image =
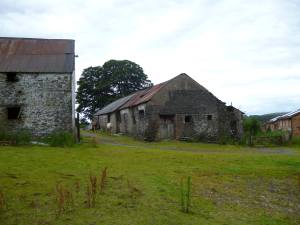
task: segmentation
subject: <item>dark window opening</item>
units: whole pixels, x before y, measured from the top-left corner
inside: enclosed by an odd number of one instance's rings
[[[107,115],[107,123],[110,123],[110,115],[111,114]]]
[[[8,118],[7,116],[8,120],[10,120],[19,119],[20,117],[20,107],[8,107],[7,110],[7,114]]]
[[[144,110],[139,110],[139,118],[142,119],[144,118],[144,114],[145,114]]]
[[[117,122],[121,122],[121,117],[120,112],[117,112],[116,114],[116,118]]]
[[[7,80],[6,78],[7,82],[17,82],[18,81],[17,74],[18,73],[12,72],[6,74],[7,78]]]
[[[135,112],[134,114],[133,110],[131,116],[132,114],[132,118],[133,124],[136,124]]]
[[[174,120],[174,115],[160,115],[160,119],[165,123],[168,121],[169,121],[173,122]]]
[[[192,116],[185,116],[185,123],[188,123],[192,121]]]
[[[207,120],[212,120],[212,115],[207,115]]]

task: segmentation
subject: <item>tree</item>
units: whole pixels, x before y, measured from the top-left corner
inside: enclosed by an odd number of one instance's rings
[[[126,60],[110,60],[102,66],[91,67],[84,69],[81,77],[77,83],[78,87],[76,99],[79,105],[77,109],[78,112],[83,114],[84,117],[91,119],[96,110],[100,109],[119,98],[126,96],[132,93],[145,88],[152,86],[151,81],[147,79],[147,76],[139,65],[133,62]]]
[[[248,143],[251,147],[253,144],[252,137],[255,136],[261,131],[260,124],[259,120],[255,117],[251,116],[250,117],[246,117],[243,122],[244,134],[245,140],[248,139]]]
[[[261,129],[260,128],[260,123],[258,119],[254,117],[250,116],[250,117],[245,118],[243,122],[244,132],[249,135],[252,136],[254,136],[259,133]]]

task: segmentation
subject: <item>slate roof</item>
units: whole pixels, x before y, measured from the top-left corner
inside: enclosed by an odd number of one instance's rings
[[[74,70],[75,62],[74,49],[75,41],[66,39],[44,39],[22,38],[14,38],[0,37],[0,72],[20,72],[29,73],[33,72],[46,73],[72,73]]]
[[[123,105],[132,97],[134,97],[132,96],[136,94],[132,94],[132,95],[127,96],[119,99],[109,104],[100,110],[95,113],[94,115],[96,116],[105,114],[114,112],[115,111],[121,107]]]

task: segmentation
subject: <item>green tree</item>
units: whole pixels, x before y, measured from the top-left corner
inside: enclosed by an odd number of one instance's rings
[[[100,109],[119,98],[126,96],[136,91],[152,86],[151,81],[147,79],[147,76],[139,65],[133,62],[126,60],[110,60],[102,65],[104,66],[91,67],[84,69],[80,79],[77,83],[78,87],[76,98],[78,105],[77,111],[87,118],[92,119],[93,115],[97,109]]]
[[[245,118],[243,122],[244,132],[249,135],[254,136],[258,134],[260,132],[261,128],[259,120],[257,118],[253,117],[250,116],[250,117]]]

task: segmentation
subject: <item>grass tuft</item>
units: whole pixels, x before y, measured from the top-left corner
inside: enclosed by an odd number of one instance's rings
[[[58,215],[61,215],[69,206],[69,208],[74,206],[74,201],[72,192],[65,187],[61,183],[57,183],[55,188],[56,192],[56,198],[58,213]]]
[[[100,177],[99,187],[100,189],[100,193],[103,193],[105,187],[107,176],[107,167],[105,167],[102,171]]]
[[[92,194],[91,189],[89,184],[87,184],[86,189],[86,199],[85,203],[86,201],[86,206],[87,208],[91,208],[92,206]]]
[[[5,210],[6,208],[6,203],[5,199],[4,194],[1,190],[0,192],[0,212]]]
[[[188,175],[187,180],[186,187],[184,187],[184,182],[182,178],[181,181],[180,190],[181,198],[181,208],[182,212],[187,213],[191,212],[190,211],[191,199],[191,177],[189,176]]]
[[[75,145],[75,139],[73,135],[71,133],[63,131],[55,131],[57,132],[53,132],[47,139],[47,142],[53,147],[71,147]]]

